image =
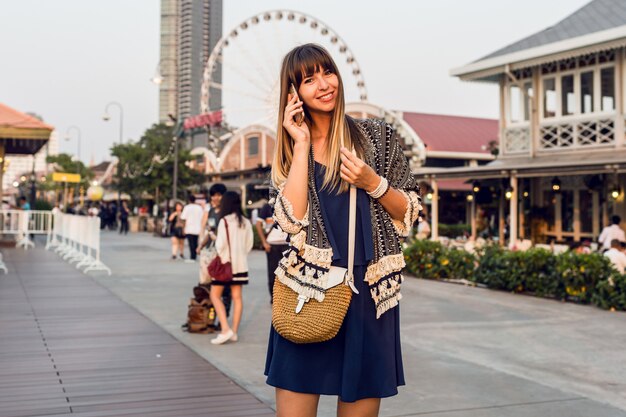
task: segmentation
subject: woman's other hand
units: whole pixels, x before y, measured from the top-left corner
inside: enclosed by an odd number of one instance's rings
[[[293,96],[289,94],[288,102],[284,112],[283,126],[287,131],[295,144],[301,143],[306,144],[310,143],[310,132],[307,124],[303,122],[299,127],[294,118],[296,114],[303,112],[303,101],[297,101],[297,96]]]
[[[340,174],[341,178],[350,184],[370,192],[374,191],[379,184],[381,180],[379,176],[371,167],[345,147],[341,147],[341,161]]]

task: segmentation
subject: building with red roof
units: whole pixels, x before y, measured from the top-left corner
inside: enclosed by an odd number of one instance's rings
[[[56,153],[56,141],[54,133],[54,127],[44,122],[33,115],[21,112],[0,102],[0,199],[4,189],[8,189],[13,182],[17,180],[25,173],[45,171],[47,165],[45,160],[47,155]],[[34,155],[34,160],[29,156]]]

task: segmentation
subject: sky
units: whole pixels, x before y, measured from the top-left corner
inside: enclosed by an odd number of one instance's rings
[[[123,108],[123,140],[137,140],[145,130],[158,120],[158,87],[150,82],[159,61],[160,0],[0,0],[0,102],[24,112],[36,113],[56,128],[60,139],[60,152],[77,154],[77,129],[70,130],[70,140],[65,140],[69,126],[77,126],[81,133],[81,159],[87,163],[108,160],[110,147],[119,140],[119,110],[111,106],[109,122],[101,120],[108,102],[119,102]],[[498,90],[494,84],[463,82],[450,76],[449,71],[554,24],[587,3],[587,0],[527,0],[523,2],[508,0],[342,0],[297,1],[293,0],[223,0],[223,30],[227,33],[246,19],[264,11],[284,9],[296,10],[314,16],[327,24],[346,41],[359,63],[367,85],[370,102],[395,110],[492,118],[498,118]],[[259,37],[271,46],[272,37],[259,31]]]

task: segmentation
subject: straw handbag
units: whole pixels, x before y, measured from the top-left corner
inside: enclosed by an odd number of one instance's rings
[[[349,228],[348,268],[331,266],[324,299],[321,303],[298,294],[276,279],[273,290],[272,324],[277,332],[283,337],[292,342],[300,344],[321,342],[329,340],[335,337],[340,329],[351,301],[352,292],[358,293],[353,282],[354,247],[355,242],[356,204],[356,186],[350,186]]]

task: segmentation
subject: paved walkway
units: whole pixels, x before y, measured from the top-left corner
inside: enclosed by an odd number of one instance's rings
[[[272,410],[140,313],[87,276],[64,262],[54,253],[40,249],[32,250],[2,249],[9,273],[0,277],[0,417],[40,416],[61,417],[140,416],[162,417],[169,416],[274,416]]]
[[[408,278],[403,286],[402,317],[402,340],[407,386],[401,388],[398,397],[383,400],[381,416],[484,417],[545,417],[556,416],[579,417],[626,417],[626,314],[606,312],[595,308],[437,282]],[[180,330],[193,285],[197,282],[197,266],[169,260],[169,240],[136,233],[125,237],[106,232],[103,236],[103,259],[113,270],[113,276],[98,276],[97,280],[210,362],[240,385],[265,403],[272,405],[274,400],[273,389],[264,383],[263,370],[271,313],[266,283],[265,255],[259,251],[250,255],[251,283],[244,290],[244,315],[238,343],[216,346],[209,344],[209,336],[187,334]],[[336,400],[329,397],[322,400],[319,416],[332,416]]]
[[[251,253],[251,284],[244,289],[244,317],[238,343],[216,346],[209,344],[210,336],[189,334],[181,331],[192,286],[197,282],[197,265],[169,260],[169,241],[144,234],[134,234],[124,237],[109,232],[103,235],[103,261],[113,269],[113,275],[84,276],[49,252],[3,249],[10,273],[0,277],[0,416],[148,416],[272,415],[273,389],[264,383],[263,370],[270,316],[263,252]],[[626,314],[493,291],[409,278],[404,285],[402,307],[402,339],[407,387],[401,387],[399,396],[383,401],[381,416],[474,417],[626,417]],[[334,416],[335,399],[328,397],[322,399],[319,416]],[[196,355],[174,339],[186,344]]]

